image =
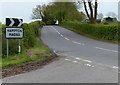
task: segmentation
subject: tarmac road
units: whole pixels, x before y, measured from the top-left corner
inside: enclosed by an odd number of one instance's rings
[[[48,65],[41,69],[27,73],[14,76],[3,79],[3,83],[118,83],[118,45],[114,44],[111,44],[95,40],[77,34],[62,27],[56,26],[44,26],[42,29],[42,35],[41,37],[44,43],[48,45],[52,50],[59,55],[61,55],[65,57],[61,57],[60,60],[54,62]]]

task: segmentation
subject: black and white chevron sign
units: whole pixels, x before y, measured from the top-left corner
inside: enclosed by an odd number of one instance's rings
[[[6,26],[14,26],[21,27],[23,23],[23,19],[11,18],[6,18]]]

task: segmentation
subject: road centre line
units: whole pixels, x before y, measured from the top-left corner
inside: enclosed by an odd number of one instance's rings
[[[61,37],[65,37],[62,35],[61,33]]]
[[[60,32],[57,33],[60,34]]]
[[[94,47],[101,50],[102,50],[114,52],[119,52],[115,50],[106,49],[98,47]],[[65,37],[57,30],[52,26],[53,29],[59,34],[60,34],[60,36],[67,40],[71,40],[69,39],[66,37]],[[80,43],[75,41],[72,41],[73,43],[81,45],[86,45],[84,43]]]
[[[87,64],[85,64],[83,65],[90,67],[96,67],[90,64],[92,64],[92,61],[88,60],[84,60],[78,57],[72,57],[76,59],[76,60],[65,59],[66,61],[70,61],[74,63],[78,63],[79,65],[79,59],[81,62],[81,60]],[[119,51],[107,49],[99,47],[93,47],[100,50],[103,50],[113,52],[117,52]],[[63,36],[58,30],[53,27],[52,28],[60,35],[62,35],[60,36],[67,40],[71,40],[69,39],[68,38]],[[80,43],[75,41],[72,41],[73,43],[81,45],[84,45],[84,43]],[[119,69],[119,67],[115,66],[111,66],[113,67],[109,66],[110,67],[114,69]]]
[[[114,52],[118,52],[118,51],[107,49],[102,48],[98,47],[94,47],[101,50],[102,50]]]
[[[60,34],[61,37],[64,37],[64,39],[69,40],[71,39],[67,39],[69,38],[63,36],[60,32],[53,27],[52,28],[59,34]],[[72,41],[73,43],[81,45],[84,45],[84,43],[80,43],[75,41]]]
[[[71,40],[66,37],[63,37],[67,40]]]
[[[79,42],[73,41],[72,41],[73,43],[81,45],[85,45],[80,43]]]

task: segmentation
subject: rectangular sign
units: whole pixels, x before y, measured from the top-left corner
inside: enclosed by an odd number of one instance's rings
[[[6,28],[6,38],[22,38],[23,36],[23,29],[21,28]]]
[[[23,23],[23,19],[11,18],[6,18],[6,26],[14,26],[21,27]]]

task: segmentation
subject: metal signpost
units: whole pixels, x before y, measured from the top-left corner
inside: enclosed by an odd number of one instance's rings
[[[19,39],[19,44],[18,42],[19,47],[18,45],[19,50],[18,48],[19,55],[21,51],[20,43],[20,39],[23,37],[23,29],[21,28],[6,28],[6,41],[7,47],[6,45],[7,49],[7,58],[9,55],[9,43],[8,39]],[[6,26],[12,26],[21,27],[23,23],[23,20],[22,19],[12,18],[6,18]]]

